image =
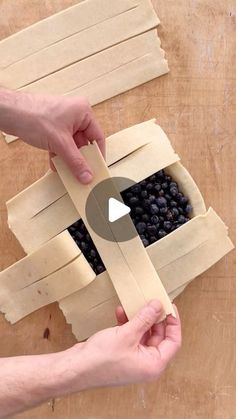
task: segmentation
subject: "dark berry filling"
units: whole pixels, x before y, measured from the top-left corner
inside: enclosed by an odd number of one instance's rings
[[[192,208],[188,198],[180,191],[177,183],[163,170],[162,170],[126,190],[121,193],[124,203],[131,208],[130,215],[144,246],[146,247],[159,240],[189,221]],[[70,234],[80,248],[95,273],[99,274],[105,271],[105,267],[95,246],[82,220],[79,220],[68,228]]]

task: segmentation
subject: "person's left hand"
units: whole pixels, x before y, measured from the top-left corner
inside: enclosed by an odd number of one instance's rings
[[[69,349],[70,357],[72,361],[74,377],[73,391],[78,391],[84,383],[82,389],[95,387],[108,386],[115,386],[157,380],[170,362],[180,347],[181,343],[181,327],[178,313],[176,308],[176,318],[170,315],[165,320],[160,323],[159,321],[162,315],[162,306],[159,301],[153,300],[139,311],[133,319],[128,322],[126,316],[122,307],[118,307],[116,311],[118,326],[104,330],[95,334],[84,343],[80,343]],[[83,366],[84,374],[82,374],[83,379],[79,383],[76,379],[76,370],[81,368],[81,361]]]

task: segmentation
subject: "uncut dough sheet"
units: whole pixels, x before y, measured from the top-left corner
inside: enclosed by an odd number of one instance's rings
[[[0,83],[5,87],[27,92],[46,94],[57,94],[73,96],[82,95],[88,98],[92,106],[155,78],[164,75],[169,71],[167,62],[155,29],[160,23],[150,0],[122,0],[118,2],[114,0],[85,0],[79,4],[52,16],[1,41],[0,46],[0,52],[2,59],[0,65]],[[5,140],[9,143],[18,138],[12,135],[4,134]]]
[[[167,166],[167,170],[179,184],[180,188],[190,199],[194,208],[192,220],[166,237],[150,246],[146,250],[151,261],[171,299],[178,295],[192,279],[210,267],[232,249],[233,245],[228,236],[227,228],[211,208],[207,213],[201,193],[186,169],[180,163],[168,139],[154,119],[134,126],[114,134],[107,139],[107,159],[110,173],[114,176],[126,176],[138,181]],[[7,203],[9,219],[9,224],[17,238],[25,248],[29,247],[28,251],[30,258],[41,247],[47,246],[61,232],[80,217],[57,173],[50,172]],[[86,285],[67,297],[59,299],[60,306],[63,311],[68,323],[72,323],[72,330],[78,340],[84,339],[96,331],[114,324],[114,306],[120,303],[107,271],[92,280],[86,279]],[[21,307],[17,313],[13,313],[12,321],[25,315]],[[42,229],[48,233],[40,238],[40,243],[34,242],[34,237],[40,236]],[[59,217],[59,222],[55,230],[51,231],[50,227]],[[9,319],[11,319],[11,306],[7,305]],[[32,285],[37,281],[38,276],[33,274]],[[27,310],[34,311],[34,306],[30,303]],[[64,281],[69,273],[64,272]],[[22,290],[17,290],[19,297]]]

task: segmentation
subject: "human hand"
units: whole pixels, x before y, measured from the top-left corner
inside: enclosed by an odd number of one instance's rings
[[[76,178],[82,183],[89,183],[92,179],[92,171],[83,157],[79,149],[80,147],[93,141],[97,142],[102,153],[105,159],[105,141],[103,133],[87,100],[82,97],[77,97],[37,96],[26,93],[2,91],[0,95],[0,105],[2,105],[2,119],[0,116],[0,128],[7,133],[18,136],[26,142],[36,147],[49,151],[50,159],[55,155],[60,156],[68,165]],[[55,170],[52,164],[51,162],[51,167]]]
[[[74,373],[76,370],[76,360],[80,356],[84,366],[83,384],[84,388],[125,385],[133,383],[154,381],[158,379],[178,350],[181,345],[181,327],[177,309],[176,310],[176,319],[169,315],[162,323],[157,324],[162,314],[162,307],[159,301],[153,300],[141,310],[133,319],[128,322],[122,307],[118,307],[116,311],[118,326],[104,330],[96,334],[83,343],[76,345],[70,349],[72,358],[74,358]],[[78,387],[75,391],[81,390],[81,380]],[[75,380],[73,387],[77,385],[76,376],[75,372]]]

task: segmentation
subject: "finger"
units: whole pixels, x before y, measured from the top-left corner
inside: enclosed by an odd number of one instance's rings
[[[60,151],[59,155],[62,157],[69,167],[76,178],[83,184],[87,184],[91,182],[93,177],[92,172],[92,171],[76,145],[73,139],[71,141],[63,143],[64,147]]]
[[[163,322],[156,324],[152,327],[151,334],[151,335],[146,344],[149,346],[158,347],[161,342],[165,337],[165,321],[161,321]]]
[[[128,321],[128,319],[122,306],[117,306],[116,310],[115,311],[116,316],[117,320],[118,326],[120,326],[124,324]]]
[[[167,363],[170,361],[179,349],[181,345],[181,324],[177,308],[174,305],[174,307],[176,314],[176,318],[170,315],[167,317],[166,322],[165,339],[159,344],[158,348],[161,358]]]
[[[55,173],[56,169],[53,163],[52,158],[56,156],[56,154],[49,151],[49,162],[51,170],[53,170]]]
[[[104,158],[105,159],[106,158],[105,141],[105,137],[103,132],[95,118],[95,117],[92,111],[89,115],[89,117],[85,118],[83,122],[80,127],[81,132],[82,131],[89,142],[96,141],[99,147]]]
[[[157,300],[153,300],[139,311],[136,316],[125,325],[122,327],[126,327],[126,331],[130,337],[130,338],[134,338],[136,342],[139,342],[146,332],[148,332],[154,324],[158,322],[162,315],[163,311],[162,304]]]
[[[75,142],[78,148],[79,148],[85,145],[89,145],[87,144],[89,143],[87,138],[83,131],[77,131],[73,136]]]

